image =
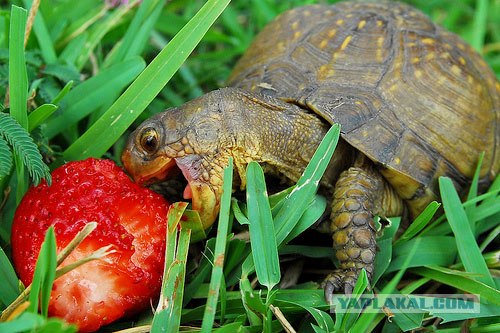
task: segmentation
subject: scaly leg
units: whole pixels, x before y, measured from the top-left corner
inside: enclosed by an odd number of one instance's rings
[[[393,216],[402,213],[403,205],[401,200],[392,188],[371,164],[361,161],[341,174],[336,184],[332,202],[331,227],[333,242],[333,246],[336,251],[336,256],[340,264],[339,268],[327,276],[323,284],[327,301],[331,303],[332,296],[335,291],[342,291],[346,294],[351,294],[361,269],[365,269],[370,280],[373,274],[376,249],[376,232],[373,220],[374,215]]]

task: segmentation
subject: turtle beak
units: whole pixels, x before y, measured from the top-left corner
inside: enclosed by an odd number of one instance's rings
[[[219,211],[221,193],[218,193],[210,183],[197,179],[193,176],[195,168],[190,164],[184,164],[179,159],[158,155],[154,160],[144,161],[141,159],[133,157],[129,150],[125,150],[122,156],[122,163],[129,174],[139,185],[144,186],[162,181],[168,178],[172,173],[173,169],[179,168],[188,184],[184,190],[183,198],[192,201],[192,209],[198,212],[205,230],[214,223]]]
[[[125,150],[122,155],[121,159],[124,167],[135,182],[141,186],[145,186],[165,179],[170,169],[176,165],[174,159],[160,155],[151,161],[145,161],[139,158],[134,158],[132,154],[129,150]]]

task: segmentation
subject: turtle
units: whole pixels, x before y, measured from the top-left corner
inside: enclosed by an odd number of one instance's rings
[[[369,278],[373,276],[376,251],[376,233],[373,217],[406,216],[410,222],[433,200],[439,200],[438,178],[444,176],[449,177],[459,193],[464,193],[470,185],[481,154],[485,154],[479,169],[479,184],[482,189],[492,182],[500,168],[499,142],[500,84],[492,71],[478,53],[458,36],[435,24],[422,12],[406,4],[391,2],[381,3],[341,2],[333,5],[310,5],[289,10],[280,15],[260,32],[234,67],[226,87],[215,90],[182,105],[157,114],[146,120],[132,132],[122,155],[123,166],[136,181],[145,185],[172,177],[179,168],[188,183],[182,194],[199,213],[205,227],[209,227],[217,217],[222,189],[223,170],[232,156],[235,168],[235,190],[246,187],[245,168],[252,161],[258,161],[265,172],[293,183],[299,178],[331,124],[341,124],[341,138],[321,182],[329,201],[329,227],[338,264],[323,281],[327,301],[336,293],[351,293],[361,270],[365,269]]]

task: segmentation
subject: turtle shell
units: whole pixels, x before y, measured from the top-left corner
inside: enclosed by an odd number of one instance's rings
[[[314,112],[330,123],[340,123],[344,140],[375,162],[381,172],[415,213],[436,197],[438,176],[449,176],[460,191],[466,188],[473,176],[482,152],[484,156],[480,171],[480,183],[489,184],[500,168],[499,146],[500,86],[494,74],[485,62],[473,49],[457,36],[436,25],[421,12],[407,5],[396,3],[353,3],[345,2],[331,6],[315,5],[293,9],[281,15],[259,34],[236,66],[229,80],[229,85],[276,96]]]

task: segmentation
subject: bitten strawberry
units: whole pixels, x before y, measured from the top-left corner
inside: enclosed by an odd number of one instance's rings
[[[116,252],[101,259],[85,264],[56,280],[52,291],[48,315],[60,317],[79,326],[81,332],[93,331],[117,319],[148,307],[151,299],[157,298],[160,290],[165,248],[166,218],[169,205],[161,196],[132,182],[117,164],[109,160],[88,159],[83,161],[67,163],[52,173],[53,184],[49,186],[44,182],[28,191],[16,211],[12,229],[12,243],[13,261],[20,278],[26,286],[31,283],[37,258],[46,230],[50,225],[54,225],[58,252],[62,250],[86,223],[96,221],[99,225],[61,265],[65,265],[82,258],[102,247],[111,244]]]

